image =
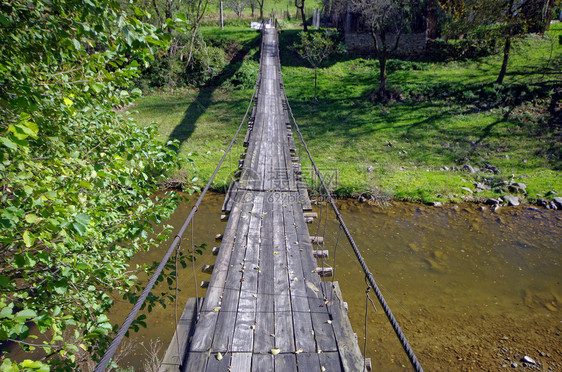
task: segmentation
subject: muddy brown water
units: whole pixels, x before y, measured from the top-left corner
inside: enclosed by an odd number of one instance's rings
[[[526,368],[541,370],[562,370],[562,212],[524,206],[501,208],[495,212],[474,204],[448,205],[438,208],[412,203],[394,203],[385,207],[370,206],[351,200],[338,201],[345,221],[393,312],[426,371],[477,370],[497,370],[515,363],[522,367],[521,357],[528,356],[541,364]],[[333,266],[336,253],[335,278],[340,284],[345,301],[349,304],[349,317],[363,351],[365,335],[366,286],[363,273],[343,234],[338,238],[338,227],[330,210],[320,204],[315,208],[320,217],[308,227],[311,235],[324,235],[324,224],[319,226],[318,221],[326,221],[325,244],[331,255],[324,263]],[[411,370],[410,365],[374,295],[370,290],[377,312],[369,305],[367,320],[367,337],[366,356],[372,358],[373,370]],[[165,308],[157,307],[147,317],[148,328],[132,335],[131,352],[122,358],[122,365],[141,370],[148,351],[160,345],[159,352],[162,356],[174,332],[174,303]],[[208,244],[205,254],[197,259],[196,281],[209,280],[211,275],[200,272],[201,265],[214,263],[215,257],[211,255],[215,235],[223,232],[226,225],[220,219],[223,194],[209,194],[195,216],[194,242]],[[187,298],[196,296],[192,269],[180,270],[178,317]],[[137,255],[133,263],[146,263],[159,260],[168,246],[168,242],[159,249]],[[191,203],[183,203],[168,222],[178,229],[191,209]],[[118,323],[125,317],[132,305],[118,300],[112,319]],[[192,237],[188,236],[183,241],[184,248],[189,249]],[[204,297],[205,291],[198,287],[197,294]]]

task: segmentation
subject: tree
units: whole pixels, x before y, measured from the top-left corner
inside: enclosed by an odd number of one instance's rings
[[[258,3],[260,11],[260,20],[263,20],[264,19],[263,10],[264,4],[264,0],[256,0],[257,4]]]
[[[304,31],[299,33],[299,41],[293,46],[300,56],[308,61],[314,69],[314,100],[317,100],[317,72],[318,68],[322,67],[324,61],[331,55],[337,52],[339,48],[339,44],[335,40],[337,35],[336,31],[326,30],[323,33],[319,32],[305,33]]]
[[[401,35],[409,29],[411,16],[416,9],[410,4],[409,0],[350,0],[352,10],[360,14],[372,37],[376,53],[380,66],[380,83],[378,91],[379,98],[383,99],[386,97],[387,75],[387,61],[391,54],[398,48]]]
[[[242,16],[243,11],[247,5],[247,0],[227,0],[226,2],[228,7],[236,13],[238,17]]]
[[[306,20],[305,7],[305,0],[295,0],[295,7],[299,10],[301,14],[301,18],[303,23],[303,31],[306,32],[308,31]]]
[[[502,64],[496,82],[502,85],[507,71],[513,39],[520,37],[527,33],[530,28],[542,28],[537,25],[543,25],[549,8],[552,4],[551,0],[452,0],[442,1],[443,6],[452,15],[452,30],[460,30],[469,37],[479,39],[492,40],[503,39],[503,55]]]
[[[153,197],[163,173],[177,166],[176,152],[156,140],[157,132],[155,127],[141,128],[118,112],[142,92],[130,87],[142,67],[151,61],[155,52],[168,48],[169,33],[141,21],[148,15],[137,3],[114,0],[90,0],[86,2],[71,0],[14,0],[0,3],[0,106],[0,342],[18,344],[26,351],[42,347],[44,358],[14,366],[8,357],[3,359],[2,370],[45,369],[43,362],[65,370],[80,369],[79,350],[88,351],[94,359],[99,356],[113,328],[106,314],[113,304],[112,297],[126,294],[136,284],[135,269],[128,267],[128,261],[138,250],[146,250],[158,241],[148,235],[161,220],[168,217],[178,203],[175,197]],[[40,337],[29,332],[33,326]],[[71,338],[62,338],[65,333],[72,334]]]

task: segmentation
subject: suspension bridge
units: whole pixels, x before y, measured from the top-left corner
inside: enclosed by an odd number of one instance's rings
[[[347,309],[337,282],[321,280],[323,276],[331,276],[333,269],[323,264],[329,252],[323,249],[322,237],[310,235],[306,224],[318,216],[313,212],[306,185],[301,178],[301,166],[296,151],[291,122],[296,125],[287,101],[281,76],[276,28],[262,30],[262,44],[259,77],[246,115],[217,169],[224,160],[243,124],[247,121],[247,132],[244,139],[245,153],[241,155],[236,180],[230,185],[222,208],[227,225],[224,233],[216,238],[222,243],[213,253],[217,255],[215,264],[204,269],[212,274],[205,297],[188,300],[161,365],[160,371],[362,371],[369,369],[369,361],[364,359],[347,315]],[[385,302],[338,212],[333,200],[329,198],[344,231],[350,241],[370,283],[390,320],[415,369],[421,371],[421,367]],[[103,371],[135,316],[159,274],[159,267],[96,369]],[[162,268],[181,241],[182,235],[199,204],[200,198],[161,263]]]

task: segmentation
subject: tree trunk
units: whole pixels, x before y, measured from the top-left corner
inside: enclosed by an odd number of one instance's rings
[[[314,99],[315,101],[319,100],[317,98],[317,69],[315,66],[314,71],[315,75],[314,76]]]
[[[262,20],[264,19],[263,12],[263,0],[260,4],[260,19]]]
[[[375,44],[380,66],[380,71],[379,75],[380,79],[380,83],[378,93],[379,98],[383,101],[386,97],[387,73],[387,69],[388,49],[386,41],[386,32],[381,30],[380,37],[380,45],[377,39],[375,33],[372,34],[375,39]]]
[[[165,16],[166,20],[172,18],[172,0],[167,0],[166,3]],[[168,31],[168,33],[171,34],[172,30],[169,26]]]
[[[306,32],[308,31],[307,27],[306,18],[304,7],[304,0],[303,2],[303,6],[300,8],[301,14],[303,25],[303,31]]]
[[[504,48],[504,53],[502,65],[499,75],[496,82],[498,84],[503,84],[503,80],[504,80],[508,64],[510,51],[511,47],[511,37],[506,37]]]
[[[220,3],[220,21],[219,19],[221,29],[225,28],[224,27],[224,23],[223,8],[223,1],[221,0]]]
[[[300,10],[302,22],[303,22],[303,31],[306,32],[308,31],[305,16],[306,18],[305,11],[305,0],[300,0],[300,6],[299,4],[299,0],[295,0],[295,5],[298,10]]]
[[[383,100],[386,96],[387,73],[386,71],[387,63],[387,59],[386,50],[384,50],[379,54],[380,70],[380,76],[379,97]]]
[[[251,17],[254,18],[255,16],[255,5],[252,1],[250,5],[251,7]]]

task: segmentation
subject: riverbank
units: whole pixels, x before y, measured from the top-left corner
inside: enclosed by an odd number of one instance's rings
[[[290,104],[310,149],[321,170],[331,178],[333,191],[340,197],[361,197],[365,199],[421,201],[425,203],[498,200],[510,194],[524,203],[549,205],[555,195],[562,195],[562,128],[560,121],[562,86],[562,51],[557,38],[562,34],[562,26],[556,24],[546,37],[531,35],[519,41],[513,53],[504,87],[493,85],[501,60],[498,55],[476,60],[440,62],[392,60],[390,64],[389,83],[396,92],[396,100],[382,103],[369,101],[370,94],[376,86],[377,61],[350,56],[340,56],[319,72],[319,101],[312,100],[312,72],[289,48],[299,30],[288,30],[281,33],[283,76]],[[161,139],[178,139],[180,154],[188,160],[185,167],[171,178],[174,184],[202,186],[210,176],[243,116],[252,90],[251,84],[257,73],[259,53],[254,40],[259,34],[240,28],[232,28],[221,32],[221,37],[230,38],[239,44],[238,59],[225,70],[226,76],[203,88],[170,92],[156,92],[141,98],[132,115],[142,126],[157,121]],[[237,157],[243,150],[239,144],[213,184],[215,190],[223,190],[229,185],[232,168],[237,166]],[[217,37],[218,29],[210,28],[204,30],[209,37]]]

